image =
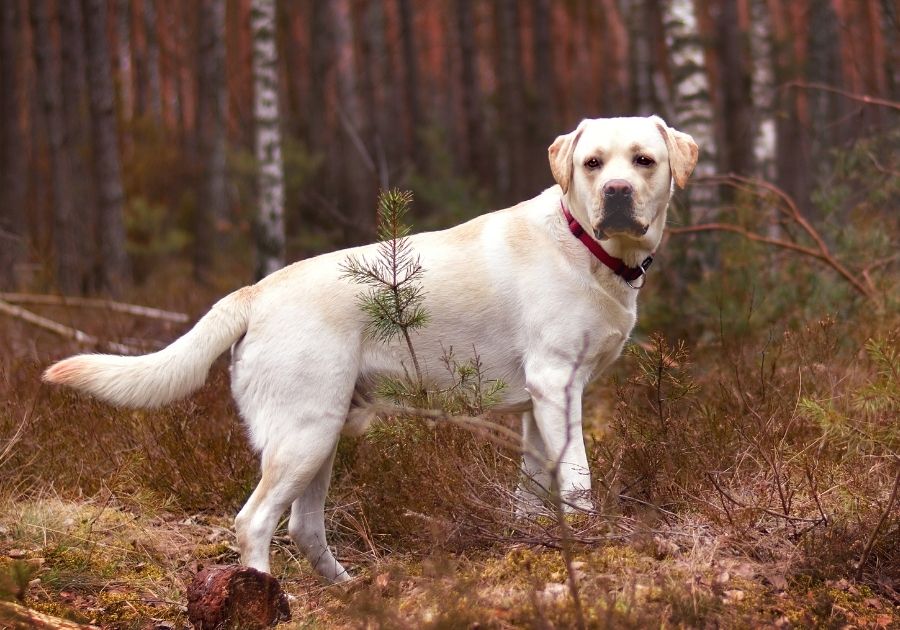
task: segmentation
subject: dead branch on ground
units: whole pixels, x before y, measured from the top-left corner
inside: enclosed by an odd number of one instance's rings
[[[138,354],[139,350],[127,345],[111,341],[104,341],[80,330],[61,324],[53,320],[38,315],[0,299],[0,314],[4,314],[51,332],[62,337],[92,348],[103,348],[122,354]]]
[[[29,304],[83,308],[103,309],[148,318],[181,323],[189,322],[189,318],[187,314],[133,304],[124,303],[103,299],[37,294],[13,293],[0,293],[0,300],[13,304]]]

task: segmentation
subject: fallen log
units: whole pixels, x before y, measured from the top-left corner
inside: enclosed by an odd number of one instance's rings
[[[254,630],[268,628],[291,618],[287,597],[275,577],[249,567],[234,565],[211,565],[198,572],[187,591],[189,620],[198,630],[241,629]]]

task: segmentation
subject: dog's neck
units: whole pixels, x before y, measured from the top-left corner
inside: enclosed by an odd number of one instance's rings
[[[638,267],[648,256],[653,256],[661,240],[666,220],[667,202],[654,219],[647,233],[640,240],[618,235],[599,241],[594,239],[608,254],[623,261],[628,267]],[[580,204],[570,202],[569,195],[565,194],[562,197],[562,203],[590,236],[590,223],[587,217],[580,212]],[[592,257],[592,268],[595,273],[604,266]],[[597,262],[596,269],[593,263]],[[559,212],[558,206],[556,212]]]
[[[650,243],[645,239],[638,240],[632,239],[622,236],[615,236],[598,242],[611,256],[621,259],[624,263],[630,267],[638,267],[648,256],[653,256],[660,240],[657,238],[655,243]]]

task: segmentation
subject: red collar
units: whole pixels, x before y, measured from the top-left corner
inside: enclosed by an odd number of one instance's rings
[[[653,261],[652,256],[648,256],[638,267],[629,267],[622,260],[611,255],[595,240],[586,232],[580,224],[569,212],[560,198],[560,206],[572,234],[581,241],[594,256],[617,275],[624,279],[631,288],[640,289],[646,281],[637,286],[631,283],[642,277]]]

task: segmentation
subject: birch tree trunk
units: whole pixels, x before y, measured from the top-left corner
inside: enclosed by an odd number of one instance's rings
[[[0,287],[7,290],[16,289],[18,284],[18,271],[27,256],[26,238],[25,201],[27,169],[28,162],[22,126],[21,89],[22,82],[20,46],[22,45],[21,30],[22,25],[18,1],[0,2]]]
[[[200,141],[200,152],[204,167],[204,179],[195,218],[193,263],[195,277],[201,280],[205,278],[211,264],[213,252],[218,250],[223,241],[223,232],[228,222],[228,204],[226,186],[226,149],[227,89],[225,43],[225,0],[202,0],[197,7],[199,12],[198,27],[199,32],[197,125]]]
[[[119,157],[114,91],[106,32],[107,18],[107,0],[82,0],[82,4],[85,24],[88,73],[88,85],[90,93],[94,172],[95,176],[99,219],[98,239],[101,257],[100,272],[100,285],[112,295],[118,295],[130,278],[130,269],[126,248],[126,238],[124,224],[124,195]]]
[[[710,82],[707,74],[703,48],[698,38],[699,26],[694,3],[690,0],[667,0],[664,9],[666,40],[670,55],[673,88],[670,94],[672,100],[670,125],[680,128],[693,136],[700,148],[700,158],[695,171],[695,177],[711,176],[715,171],[717,149],[711,109],[709,105]],[[714,189],[710,187],[692,187],[689,194],[691,207],[703,212],[708,212],[717,206],[718,199]]]
[[[78,255],[76,220],[72,200],[72,173],[70,149],[65,143],[64,126],[59,61],[55,54],[50,32],[48,0],[34,0],[29,4],[38,89],[49,148],[51,185],[52,192],[54,261],[56,279],[60,290],[69,294],[80,293],[83,288],[80,283],[82,263]]]
[[[284,181],[279,109],[276,34],[276,0],[251,0],[251,27],[253,35],[253,54],[255,145],[257,164],[258,225],[256,238],[257,254],[257,277],[261,278],[282,267],[285,262]]]
[[[764,0],[751,0],[750,44],[752,64],[752,86],[754,107],[754,128],[753,149],[757,173],[766,179],[773,179],[775,175],[774,169],[775,147],[775,120],[773,100],[775,89],[772,59],[771,18],[765,8]]]

